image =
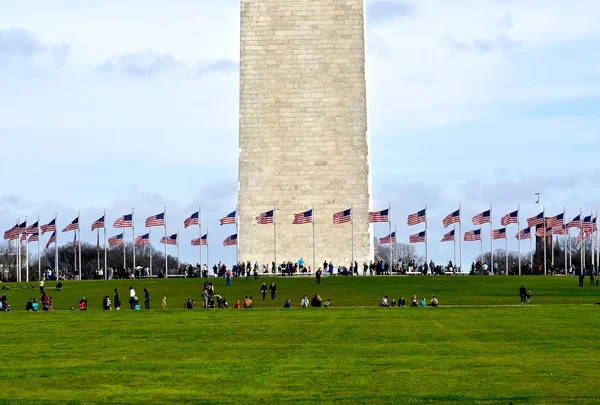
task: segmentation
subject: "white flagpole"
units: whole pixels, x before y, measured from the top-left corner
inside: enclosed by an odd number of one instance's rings
[[[179,234],[179,228],[177,228],[177,246],[178,262],[178,266],[177,270],[179,273],[180,267],[180,244],[179,239],[180,241]]]
[[[124,270],[126,270],[127,269],[126,264],[126,257],[125,240],[125,231],[126,230],[122,229],[123,248],[123,250]]]
[[[483,227],[484,226],[480,225],[480,240],[481,258],[481,264],[483,267],[484,262],[483,249]],[[491,265],[490,266],[491,268]]]
[[[580,210],[580,236],[581,240],[580,247],[580,267],[582,274],[584,270],[584,245],[583,224],[583,212],[581,208]]]
[[[208,227],[206,230],[206,238],[207,260],[207,276],[210,269],[210,263],[209,248],[209,244]]]
[[[16,276],[17,278],[17,282],[21,282],[21,270],[22,272],[21,263],[21,243],[20,239],[21,235],[18,232],[20,229],[20,218],[17,219],[17,236],[16,240],[17,246],[17,272]]]
[[[165,272],[164,277],[168,279],[168,265],[167,246],[167,214],[166,205],[164,208],[164,226],[165,244],[164,248],[165,256]]]
[[[315,212],[314,203],[313,203],[311,215],[312,229],[312,239],[313,267],[313,271],[317,272],[316,271],[316,262],[315,231]],[[326,269],[323,269],[323,272],[326,272]]]
[[[390,241],[389,250],[389,263],[390,269],[393,275],[393,259],[392,252],[391,235],[392,231],[391,218],[391,203],[389,203],[388,214],[388,224]]]
[[[152,238],[152,234],[151,233],[152,227],[150,227],[149,230],[149,273],[151,277],[153,275],[152,264],[152,258],[153,254],[152,243],[151,244]]]
[[[591,259],[592,271],[594,270],[595,266],[595,249],[593,223],[593,211],[591,212],[590,221],[590,226],[592,227],[591,232],[590,238],[591,242]]]
[[[428,265],[429,265],[428,254],[428,220],[427,203],[425,203],[425,260],[427,264]],[[433,275],[434,273],[434,269],[430,269]]]
[[[394,230],[394,241],[392,247],[393,245],[393,252],[394,252],[393,256],[394,260],[396,259],[395,254],[396,248],[397,232],[397,228],[395,225]],[[392,240],[389,241],[392,242]],[[401,270],[400,268],[399,271]]]
[[[505,240],[506,244],[505,249],[505,275],[508,276],[509,269],[508,258],[508,236],[506,231],[507,229],[507,227],[505,227]]]
[[[495,271],[494,267],[493,248],[493,229],[492,210],[492,205],[490,205],[490,245],[491,249],[490,254],[490,266],[493,274],[494,270]]]
[[[545,205],[543,208],[543,244],[544,250],[543,248],[544,258],[544,274],[546,277],[547,273],[547,253],[546,226],[546,218],[545,213],[546,215],[545,209]]]
[[[554,235],[553,233],[549,236],[551,236],[551,266],[553,269],[554,265]]]
[[[519,221],[520,215],[520,205],[518,205],[517,216],[518,237],[518,268],[519,276],[521,276],[521,244],[520,225],[520,219]]]
[[[353,202],[351,205],[350,215],[351,213],[351,223],[352,243],[352,250],[351,261],[352,267],[353,269],[354,261],[354,219],[353,206]]]
[[[132,208],[132,231],[133,251],[133,270],[135,275],[136,263],[136,256],[135,237],[135,223],[134,216],[135,210],[136,209]],[[125,239],[124,241],[124,247],[125,245]]]
[[[462,253],[462,239],[463,241],[462,232],[462,214],[461,205],[459,202],[459,231],[460,235],[459,242],[459,252],[460,266],[460,270],[461,274],[463,272]],[[456,239],[456,234],[455,237]]]
[[[99,240],[99,229],[97,229],[97,272],[99,272],[100,268],[100,257]]]
[[[236,265],[239,265],[240,261],[239,254],[239,239],[240,241],[239,232],[239,207],[237,203],[236,206],[235,215],[236,233],[237,237],[235,247],[236,245]]]
[[[596,257],[596,267],[600,266],[600,246],[598,238],[599,233],[598,230],[598,211],[596,211],[596,248],[597,246],[596,252],[597,256]]]
[[[59,276],[59,270],[58,249],[58,228],[57,213],[55,213],[55,227],[56,229],[54,233],[55,233],[55,266],[56,278],[58,282]]]
[[[572,254],[571,247],[570,232],[570,228],[567,228],[567,240],[569,252],[569,269],[572,265]],[[569,219],[569,224],[571,221],[571,219]]]
[[[202,207],[200,204],[198,207],[198,236],[200,239],[200,263],[197,264],[200,266],[200,275],[202,275]]]
[[[453,247],[453,265],[455,266],[457,265],[456,260],[456,224],[454,224],[453,227],[454,232]]]
[[[104,210],[104,221],[103,225],[104,233],[104,276],[106,281],[108,278],[107,256],[107,236],[106,223],[107,219],[106,214],[106,210]]]
[[[26,247],[26,267],[25,265],[26,271],[26,282],[29,282],[29,247],[27,229],[27,217],[26,215],[25,222],[25,231],[26,239],[25,237]]]
[[[531,269],[529,270],[533,271],[533,239],[535,236],[536,235],[531,235],[531,232],[530,233],[530,265]],[[529,229],[531,230],[531,228]]]
[[[81,250],[81,228],[80,213],[78,210],[78,222],[79,236],[78,247],[79,253],[78,257],[79,261],[79,279],[81,282],[82,278],[82,269]]]
[[[566,230],[566,236],[563,232],[564,242],[563,246],[564,252],[564,261],[565,277],[567,274],[567,253],[568,231],[568,227]],[[565,220],[566,222],[567,217],[566,212],[566,207],[564,207],[563,218],[563,225]]]
[[[273,238],[274,244],[274,258],[276,264],[277,262],[277,237],[276,218],[276,207],[274,204],[273,209],[273,230],[274,234]],[[250,270],[248,269],[247,269],[248,271]]]
[[[40,280],[42,279],[41,274],[41,250],[40,246],[41,242],[40,220],[40,216],[38,214],[38,219],[37,223],[38,225],[37,229],[38,239],[38,279]]]

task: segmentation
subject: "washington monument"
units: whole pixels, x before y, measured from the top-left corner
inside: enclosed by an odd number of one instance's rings
[[[269,264],[273,261],[297,261],[302,257],[308,266],[313,266],[313,228],[311,224],[293,225],[294,214],[313,209],[316,271],[324,261],[349,266],[353,256],[359,266],[373,259],[373,244],[368,216],[371,205],[371,181],[365,71],[365,21],[363,0],[241,0],[239,156],[238,249],[239,260]],[[333,214],[351,208],[353,223],[333,225]],[[259,214],[275,209],[275,226],[257,224],[256,218]]]

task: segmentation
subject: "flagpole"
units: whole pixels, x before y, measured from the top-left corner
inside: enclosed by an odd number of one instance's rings
[[[505,240],[506,244],[505,251],[505,275],[508,276],[509,269],[508,266],[508,236],[506,231],[507,229],[505,226]]]
[[[273,230],[274,234],[273,238],[274,244],[274,258],[276,264],[277,262],[277,237],[276,218],[276,207],[274,204],[273,209]]]
[[[597,256],[596,257],[596,267],[600,266],[600,246],[598,238],[599,233],[598,230],[598,211],[596,211],[596,248],[597,246],[596,252]]]
[[[391,218],[391,203],[389,203],[388,212],[388,223],[389,231],[388,233],[390,238],[389,255],[389,267],[390,265],[391,274],[393,274],[393,258],[392,254],[391,235],[392,231]],[[426,250],[427,252],[427,247]]]
[[[239,207],[237,203],[236,206],[235,214],[236,234],[236,245],[235,243],[236,249],[236,265],[239,265],[239,239]]]
[[[208,227],[206,230],[206,234],[207,258],[207,277],[210,270],[210,266],[209,249],[209,244]]]
[[[554,267],[554,234],[552,230],[551,239],[551,264],[552,270]]]
[[[20,232],[19,234],[20,226],[20,217],[19,219],[18,217],[16,226],[17,228],[17,236],[16,240],[17,248],[17,272],[16,276],[17,282],[21,282],[21,249]]]
[[[315,218],[314,203],[313,203],[311,215],[312,229],[312,239],[313,267],[313,271],[317,272],[316,271],[316,260],[315,239]],[[323,272],[327,271],[323,268]]]
[[[56,279],[58,282],[59,277],[59,273],[58,246],[58,228],[57,213],[55,213],[55,226],[56,230],[54,231],[55,235],[55,265]]]
[[[453,227],[454,232],[453,245],[453,264],[455,267],[457,263],[456,262],[456,224],[454,224]]]
[[[521,244],[520,225],[520,219],[519,221],[520,215],[520,204],[518,205],[517,216],[518,238],[518,268],[519,276],[521,276]]]
[[[461,274],[463,272],[462,253],[462,239],[463,241],[462,234],[462,216],[461,205],[459,202],[459,231],[460,235],[459,242],[459,250],[460,266],[460,270]],[[455,237],[456,239],[456,234]]]
[[[351,216],[351,223],[352,243],[352,247],[351,264],[353,267],[354,263],[354,218],[353,207],[353,203],[351,203],[351,208],[350,212]]]
[[[580,247],[580,266],[581,274],[583,274],[584,268],[584,245],[583,224],[583,212],[581,208],[580,210],[580,236],[581,240]]]
[[[493,229],[492,210],[492,204],[490,204],[490,245],[491,249],[490,254],[490,266],[493,274],[494,273],[495,269],[494,267],[493,250]]]
[[[180,268],[180,243],[179,232],[179,228],[177,228],[177,245],[178,263],[177,272],[179,272]]]
[[[199,264],[200,268],[200,273],[202,273],[202,264],[203,266],[202,259],[202,230],[201,232],[202,226],[202,222],[201,217],[202,219],[201,210],[201,206],[199,206],[198,216],[199,224],[199,235],[200,241],[199,239],[200,245],[200,260]]]
[[[427,203],[425,203],[425,261],[428,265],[429,262],[428,257],[428,220]],[[430,269],[433,275],[434,273],[434,269]]]
[[[81,282],[82,278],[82,268],[81,249],[81,228],[80,213],[78,210],[78,219],[79,239],[78,244],[79,256],[79,279]]]
[[[567,238],[568,232],[568,228],[566,228],[566,234],[563,231],[563,237],[565,238],[563,246],[564,250],[564,261],[565,277],[567,274],[567,263],[568,265],[567,258],[567,246],[568,236]],[[567,218],[566,211],[566,207],[564,207],[563,218],[563,228],[565,228],[564,224],[564,220],[565,222]]]
[[[480,240],[481,258],[481,265],[482,267],[484,263],[483,248],[483,237],[482,239],[483,233],[483,225],[480,225]],[[482,269],[483,271],[483,268]]]
[[[164,208],[164,224],[165,244],[164,250],[165,252],[165,272],[164,277],[168,279],[168,265],[167,246],[167,214],[166,205]]]
[[[27,230],[27,217],[26,215],[25,222],[25,233],[26,239],[25,237],[26,247],[26,282],[29,282],[29,246]]]
[[[40,245],[41,241],[40,221],[40,217],[38,214],[38,219],[37,223],[38,225],[37,229],[38,239],[38,279],[40,280],[42,279],[41,274],[41,255],[40,257],[41,251]]]
[[[149,273],[151,277],[153,275],[152,264],[152,258],[153,254],[152,245],[151,241],[152,241],[151,233],[152,227],[150,227],[149,230],[149,245],[148,243],[149,249]]]
[[[595,265],[595,254],[594,231],[593,224],[594,226],[593,219],[593,211],[591,211],[590,221],[591,231],[590,240],[591,238],[591,259],[592,271],[594,271]]]
[[[393,245],[393,249],[394,255],[393,253],[393,258],[396,259],[395,257],[396,245],[397,232],[397,228],[395,225],[394,230],[394,236]],[[392,242],[392,240],[389,241]],[[399,270],[400,272],[400,269]]]
[[[569,251],[569,268],[571,268],[572,264],[572,254],[571,247],[570,232],[570,228],[567,227],[567,240]],[[569,219],[569,224],[571,221],[571,219]],[[568,275],[568,270],[567,273]]]
[[[104,233],[104,272],[105,280],[109,279],[108,278],[107,256],[107,239],[106,220],[107,220],[106,215],[106,210],[104,210],[104,221],[103,225]]]
[[[99,229],[97,229],[97,272],[99,272],[100,268],[100,257],[99,240]]]
[[[132,231],[133,251],[133,270],[135,275],[136,265],[136,256],[135,237],[135,223],[134,216],[135,210],[136,209],[132,208]],[[124,247],[125,245],[125,239],[124,241]]]
[[[530,267],[531,267],[530,271],[533,271],[533,240],[534,236],[531,235],[531,231],[530,234]]]

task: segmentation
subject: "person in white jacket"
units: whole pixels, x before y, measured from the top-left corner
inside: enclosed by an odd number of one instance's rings
[[[305,295],[302,299],[301,304],[301,308],[305,308],[308,307],[309,303],[308,297]]]

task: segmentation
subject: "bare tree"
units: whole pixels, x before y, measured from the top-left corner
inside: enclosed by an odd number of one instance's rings
[[[398,262],[409,263],[413,260],[415,264],[420,264],[424,263],[424,257],[419,255],[418,254],[414,245],[404,243],[389,245],[381,245],[378,239],[375,239],[374,247],[375,249],[375,261],[381,260],[385,262],[389,262],[390,254],[390,248],[392,251],[392,258],[394,263],[397,264]]]

